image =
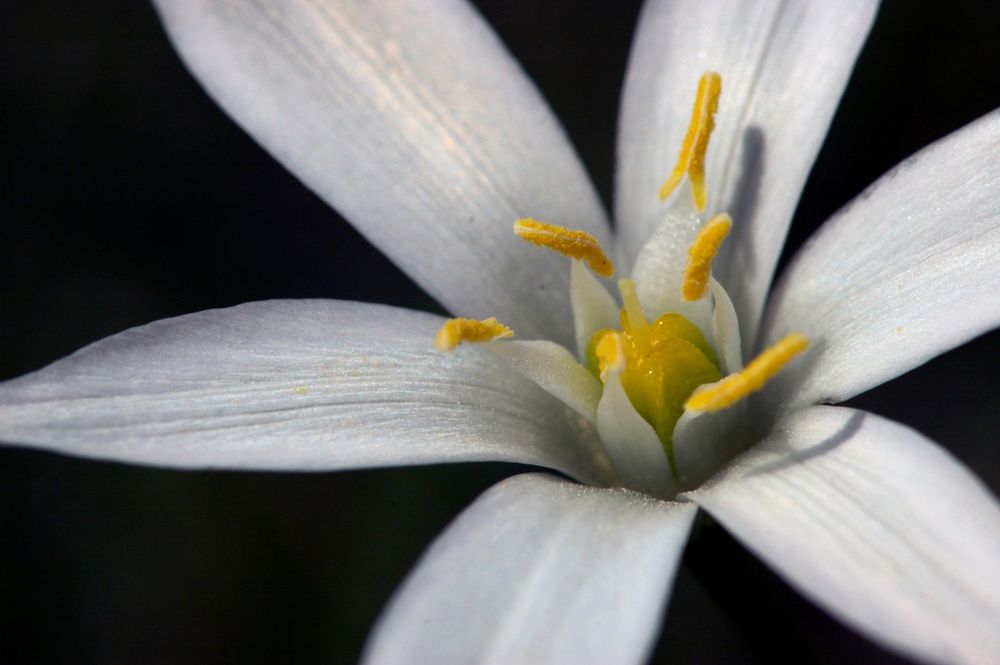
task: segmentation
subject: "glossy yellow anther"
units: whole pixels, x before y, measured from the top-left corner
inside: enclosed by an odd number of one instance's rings
[[[601,336],[594,349],[599,365],[599,374],[601,381],[605,381],[609,371],[619,373],[625,369],[627,359],[622,334],[611,331]]]
[[[696,390],[683,406],[686,410],[714,412],[723,409],[759,390],[773,377],[781,371],[787,363],[807,348],[809,344],[807,337],[800,333],[791,333],[761,353],[740,372],[731,375],[715,384]]]
[[[592,271],[603,277],[611,277],[614,273],[614,266],[601,247],[596,238],[584,231],[567,229],[561,226],[546,224],[530,218],[518,219],[514,224],[514,232],[521,238],[535,245],[547,248],[574,259],[585,260]]]
[[[513,336],[513,331],[496,320],[495,316],[484,320],[478,320],[459,318],[448,319],[442,326],[435,337],[435,347],[437,351],[446,352],[454,349],[463,342],[483,342],[490,341],[500,338]]]
[[[662,186],[659,193],[660,200],[666,199],[681,182],[685,174],[689,176],[695,206],[699,212],[705,210],[707,202],[704,168],[704,162],[710,137],[714,127],[714,116],[717,110],[719,97],[721,93],[721,76],[714,72],[706,72],[700,77],[690,122],[674,169]]]
[[[732,221],[728,215],[722,214],[714,217],[706,223],[698,233],[688,252],[688,259],[681,291],[682,299],[689,302],[700,300],[705,296],[711,272],[712,262],[722,243],[731,229]]]

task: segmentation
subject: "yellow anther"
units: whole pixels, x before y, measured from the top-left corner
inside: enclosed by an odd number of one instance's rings
[[[627,359],[622,334],[615,332],[606,332],[597,343],[594,350],[599,366],[599,373],[601,381],[605,380],[609,371],[620,373],[625,369]]]
[[[682,299],[689,302],[700,300],[705,296],[711,272],[712,261],[730,230],[732,221],[728,215],[722,214],[714,217],[702,227],[688,251],[688,261],[685,272],[681,291]]]
[[[699,212],[704,211],[707,203],[704,169],[704,162],[710,137],[714,127],[714,116],[717,110],[719,97],[721,93],[721,76],[714,72],[706,72],[700,78],[689,126],[682,145],[677,162],[671,174],[660,189],[659,196],[661,200],[666,199],[680,183],[686,173],[690,179],[695,206]]]
[[[781,371],[787,363],[809,346],[808,338],[800,333],[791,333],[772,346],[765,350],[740,372],[731,375],[716,384],[696,390],[683,406],[686,410],[714,412],[723,409],[759,390],[773,377]]]
[[[513,336],[513,331],[496,320],[495,316],[484,320],[478,320],[459,318],[448,319],[442,326],[435,337],[435,347],[438,352],[451,351],[463,342],[483,342],[490,341],[500,338]]]
[[[574,259],[585,260],[592,271],[603,277],[611,277],[614,273],[614,266],[601,247],[596,238],[584,231],[567,229],[561,226],[546,224],[530,218],[518,219],[514,224],[514,232],[521,238],[535,245],[547,248]]]

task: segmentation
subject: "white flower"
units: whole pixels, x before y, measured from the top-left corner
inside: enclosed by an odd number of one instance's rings
[[[1000,254],[1000,116],[994,114],[939,142],[894,171],[828,224],[785,273],[754,336],[788,219],[875,9],[869,4],[651,3],[643,12],[624,100],[616,216],[626,265],[656,228],[664,210],[650,193],[669,169],[686,124],[691,84],[706,69],[724,72],[727,94],[707,167],[711,207],[734,215],[734,233],[716,271],[739,312],[746,350],[756,349],[788,330],[803,330],[815,343],[808,361],[791,366],[767,397],[785,415],[755,446],[705,485],[673,502],[531,474],[512,478],[486,493],[434,544],[379,623],[367,655],[372,662],[467,661],[638,662],[649,649],[696,506],[702,506],[806,595],[872,639],[911,656],[934,661],[989,662],[1000,657],[995,627],[1000,616],[1000,508],[974,478],[934,444],[902,426],[852,409],[808,405],[847,399],[997,325],[1000,314],[996,281]],[[369,4],[161,1],[158,6],[181,53],[212,94],[255,137],[456,314],[498,317],[525,338],[573,339],[566,273],[562,260],[510,240],[510,220],[528,215],[587,229],[610,247],[610,233],[592,191],[550,112],[478,17],[460,4],[409,1]],[[44,370],[0,386],[0,438],[79,455],[188,467],[325,469],[494,458],[543,465],[599,487],[610,479],[594,429],[536,385],[484,353],[435,355],[429,343],[441,322],[437,317],[377,306],[314,301],[257,303],[154,323],[100,342]]]

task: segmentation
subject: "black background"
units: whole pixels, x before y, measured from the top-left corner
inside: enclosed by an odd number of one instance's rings
[[[92,341],[147,321],[198,310],[276,297],[340,297],[437,311],[436,305],[336,215],[266,155],[207,99],[171,50],[150,7],[140,1],[6,2],[0,10],[2,181],[0,185],[0,380],[34,370]],[[5,448],[0,454],[0,661],[89,663],[352,662],[378,612],[427,543],[482,490],[518,469],[509,465],[469,465],[329,474],[199,473],[133,467]],[[992,2],[894,2],[884,5],[805,192],[788,242],[791,251],[826,217],[900,159],[1000,105],[1000,12]],[[655,660],[673,663],[767,663],[783,656],[806,662],[870,661],[891,658],[806,603],[716,526],[705,524],[686,553]],[[561,117],[606,202],[610,199],[616,106],[638,3],[538,2],[479,2],[481,8]],[[940,441],[999,492],[1000,335],[992,333],[851,402],[901,421]]]

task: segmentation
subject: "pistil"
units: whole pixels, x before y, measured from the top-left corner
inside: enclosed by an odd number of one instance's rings
[[[634,281],[630,279],[621,279],[618,284],[622,296],[625,314],[624,329],[633,339],[639,354],[644,356],[649,352],[650,344],[649,326],[642,309],[637,295]]]

